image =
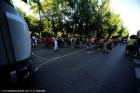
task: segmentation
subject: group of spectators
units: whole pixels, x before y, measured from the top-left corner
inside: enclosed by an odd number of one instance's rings
[[[95,49],[98,49],[96,50],[103,53],[107,53],[108,54],[113,48],[119,44],[119,45],[127,43],[126,42],[126,38],[116,37],[113,37],[109,38],[105,38],[95,39],[94,46],[95,44]]]
[[[126,44],[126,49],[125,54],[127,55],[131,55],[138,56],[140,51],[140,31],[138,31],[137,35],[131,35],[130,37],[126,38],[123,39],[119,37],[115,38],[104,38],[88,37],[59,37],[51,36],[47,36],[43,38],[38,38],[34,36],[32,38],[32,49],[37,50],[35,49],[42,48],[46,48],[51,49],[52,47],[55,51],[59,49],[60,48],[70,48],[68,47],[77,48],[85,48],[89,49],[94,47],[96,50],[104,53],[109,53],[113,48],[114,47],[119,43],[121,44],[122,43],[126,43],[127,45]]]
[[[103,39],[105,38],[88,37],[63,37],[47,36],[41,39],[38,38],[34,36],[32,38],[32,45],[33,49],[38,49],[36,48],[42,47],[50,49],[50,48],[54,48],[55,51],[59,49],[60,48],[70,48],[68,47],[77,48],[85,48],[89,49],[94,47],[96,49],[101,52],[105,53],[109,53],[112,49],[112,48],[116,46],[118,42],[120,42],[119,38],[109,38]]]
[[[79,37],[61,37],[49,36],[51,37],[47,36],[43,38],[41,39],[40,39],[34,36],[32,38],[32,45],[33,49],[37,49],[39,47],[45,47],[49,49],[52,48],[58,49],[59,48],[66,48],[71,47],[80,48],[80,43],[82,40],[81,41]]]

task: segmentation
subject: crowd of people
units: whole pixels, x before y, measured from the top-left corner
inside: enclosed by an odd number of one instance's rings
[[[98,51],[102,52],[103,53],[109,53],[112,49],[114,47],[120,42],[121,42],[121,39],[117,38],[105,38],[107,39],[103,38],[89,37],[79,37],[81,36],[75,37],[63,37],[49,36],[49,37],[47,36],[41,39],[38,38],[34,36],[32,38],[32,46],[34,50],[38,48],[46,48],[50,49],[52,48],[56,51],[60,48],[70,48],[68,47],[77,48],[88,48],[86,49],[94,48]]]
[[[98,38],[94,36],[92,37],[79,37],[81,36],[73,37],[61,37],[51,36],[47,36],[43,38],[38,38],[34,36],[32,36],[31,41],[32,45],[32,49],[35,50],[40,48],[44,48],[53,49],[56,51],[61,48],[70,48],[68,47],[75,48],[85,48],[89,49],[94,48],[98,51],[103,53],[107,53],[108,54],[116,45],[120,43],[120,44],[125,43],[126,45],[125,53],[126,55],[130,55],[139,56],[140,54],[140,31],[138,31],[137,35],[132,35],[129,37],[123,38],[119,37],[103,38]]]
[[[40,39],[34,36],[32,38],[32,45],[33,49],[37,49],[39,47],[43,47],[44,48],[45,47],[49,49],[51,48],[55,48],[55,49],[67,47],[67,48],[73,46],[71,45],[75,45],[72,47],[78,47],[76,48],[80,47],[80,42],[79,38],[75,38],[65,37],[66,38],[62,37],[58,37],[52,36],[48,37],[48,36],[45,37]]]

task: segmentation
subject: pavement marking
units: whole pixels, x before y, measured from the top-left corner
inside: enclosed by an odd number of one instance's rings
[[[92,53],[96,51],[89,51],[91,52],[86,52],[88,53]]]
[[[46,64],[46,62],[45,62],[38,58],[38,59],[41,63],[42,64],[38,64],[40,65],[34,69],[34,72],[38,71],[43,65],[44,64]]]
[[[87,48],[86,49],[82,49],[68,54],[64,54],[66,55],[56,57],[49,60],[48,61],[48,62],[53,61],[57,59],[59,59],[70,55],[75,54],[82,51],[86,50]]]
[[[37,67],[34,71],[37,72],[35,71],[39,70],[39,67]]]
[[[49,59],[42,57],[34,54],[32,55],[41,59],[43,59],[47,61],[49,60]]]
[[[47,59],[43,57],[33,54],[32,55],[37,57],[38,59],[42,64],[34,70],[35,72],[39,70],[42,66],[42,65],[46,65],[47,62],[49,62],[62,58],[70,55],[75,54],[82,51],[89,49],[87,48],[83,49],[67,54],[66,54],[62,56],[56,57],[51,59]],[[41,61],[43,60],[45,60],[46,61]],[[41,60],[41,59],[42,59],[42,60]]]
[[[46,62],[43,62],[43,63],[47,64],[45,63],[48,62],[53,61],[67,56],[78,53],[79,52],[86,50],[87,48],[86,49],[82,49],[71,53],[65,54],[66,55],[56,57],[51,59],[47,59],[43,57],[33,54],[35,56],[41,59],[46,60]]]
[[[39,70],[43,65],[44,64],[40,64],[37,68],[35,68],[34,72],[35,70],[35,72]]]
[[[47,64],[45,63],[49,60],[45,60],[45,62],[43,59],[39,58],[37,59],[43,64]]]

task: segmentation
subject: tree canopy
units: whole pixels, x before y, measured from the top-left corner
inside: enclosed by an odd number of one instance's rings
[[[124,37],[128,35],[128,31],[127,28],[124,27],[120,17],[118,14],[116,14],[110,10],[110,1],[108,0],[40,0],[30,0],[30,4],[32,11],[40,16],[38,17],[30,16],[23,12],[21,12],[29,26],[30,31],[33,33],[39,33],[39,35],[44,36],[44,34],[48,33],[56,35],[58,34],[58,32],[62,33],[63,35],[68,33],[73,35],[78,34],[80,35],[91,36],[95,35],[99,37],[105,37],[105,38],[113,36],[124,36]]]

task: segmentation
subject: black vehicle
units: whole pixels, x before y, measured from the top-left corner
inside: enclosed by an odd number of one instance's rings
[[[24,19],[21,15],[15,8],[12,3],[11,0],[0,0],[0,82],[6,81],[9,82],[15,82],[20,80],[25,79],[29,76],[30,72],[29,74],[30,61],[29,61],[31,53],[31,43],[29,31],[28,27]]]

